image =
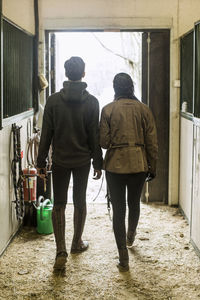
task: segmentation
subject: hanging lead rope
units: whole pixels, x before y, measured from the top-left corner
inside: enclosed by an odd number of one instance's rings
[[[13,153],[14,157],[12,161],[11,168],[12,173],[13,177],[13,182],[14,188],[15,198],[14,202],[16,206],[16,215],[18,220],[22,220],[24,216],[24,204],[23,183],[23,176],[21,160],[21,150],[20,131],[21,127],[17,126],[15,125],[17,124],[12,124],[13,144]]]
[[[93,200],[93,202],[96,201],[96,200],[98,197],[102,189],[103,184],[104,180],[104,174],[103,172],[101,183],[99,190],[97,194]]]
[[[105,196],[106,199],[107,197],[107,208],[110,221],[112,221],[111,212],[111,199],[108,187],[108,184],[107,186],[107,192]],[[104,174],[103,172],[101,183],[99,190],[97,194],[93,200],[93,202],[96,201],[96,200],[98,197],[102,189],[104,180]]]
[[[112,221],[111,212],[111,198],[109,188],[107,184],[107,193],[105,197],[106,199],[107,197],[107,208],[110,221]]]
[[[109,188],[107,183],[106,181],[107,192],[105,196],[106,199],[107,197],[107,208],[110,221],[112,221],[111,210],[111,198]],[[105,156],[105,165],[104,167],[106,171],[107,160],[108,158],[108,155]],[[110,149],[111,149],[111,144],[107,150],[107,153],[105,154],[107,154]]]

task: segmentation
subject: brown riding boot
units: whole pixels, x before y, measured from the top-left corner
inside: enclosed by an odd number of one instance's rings
[[[66,250],[65,235],[65,207],[67,206],[54,206],[52,213],[52,219],[54,232],[56,244],[56,256],[55,260],[54,269],[59,270],[61,270],[65,268],[66,260],[67,262],[67,257],[68,255]]]
[[[86,204],[84,207],[80,209],[81,208],[74,207],[74,234],[72,242],[71,251],[72,254],[79,253],[80,253],[88,249],[89,245],[90,244],[86,241],[84,241],[81,239],[85,223],[86,215]]]
[[[117,266],[119,270],[119,271],[124,272],[129,271],[129,260],[128,251],[125,247],[125,249],[118,249],[119,255],[119,262]]]

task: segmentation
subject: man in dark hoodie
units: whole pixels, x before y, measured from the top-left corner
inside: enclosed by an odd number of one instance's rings
[[[73,192],[74,214],[74,234],[71,247],[71,253],[79,253],[86,250],[89,246],[88,242],[81,239],[86,217],[86,191],[91,161],[92,160],[94,171],[94,179],[98,179],[101,177],[102,159],[102,152],[99,143],[99,104],[97,99],[86,91],[87,84],[81,81],[85,74],[85,62],[79,57],[72,57],[64,63],[66,77],[70,80],[63,83],[63,89],[49,97],[46,104],[44,112],[42,131],[37,162],[38,171],[39,177],[44,177],[46,173],[46,161],[50,146],[52,143],[52,169],[54,197],[54,205],[52,213],[52,217],[56,246],[56,257],[54,266],[55,270],[64,268],[68,255],[66,250],[65,237],[65,210],[67,202],[67,194],[71,173],[73,177]]]

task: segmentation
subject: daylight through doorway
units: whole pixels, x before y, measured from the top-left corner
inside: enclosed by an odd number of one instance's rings
[[[99,100],[100,108],[101,110],[104,105],[114,100],[114,93],[112,83],[115,75],[120,72],[126,72],[132,77],[135,87],[135,93],[138,99],[141,100],[141,73],[142,39],[142,32],[56,32],[55,35],[55,90],[58,91],[63,87],[63,83],[66,79],[64,72],[64,62],[72,56],[78,56],[82,57],[86,64],[86,74],[84,80],[88,86],[87,90]],[[92,180],[93,172],[92,167],[91,170],[88,183],[87,196],[87,202],[106,202],[106,183],[104,177],[98,181]],[[71,180],[68,195],[69,202],[72,202],[72,187],[73,183]]]
[[[60,90],[65,79],[64,70],[64,61],[72,56],[78,56],[82,57],[86,64],[86,75],[84,79],[88,86],[88,91],[96,97],[99,101],[101,109],[106,103],[113,101],[113,91],[112,82],[115,75],[120,72],[126,72],[133,78],[135,85],[135,92],[138,99],[141,99],[141,51],[142,36],[140,32],[59,32],[55,34],[55,43],[56,47],[55,51],[56,55],[55,62],[56,67],[55,82],[56,91]]]

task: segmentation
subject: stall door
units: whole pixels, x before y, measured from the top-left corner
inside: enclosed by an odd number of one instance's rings
[[[148,105],[151,109],[155,118],[158,136],[159,156],[157,166],[157,175],[155,179],[147,184],[144,188],[145,189],[142,196],[142,201],[157,201],[165,203],[168,203],[168,169],[169,163],[168,164],[169,151],[169,55],[170,35],[169,30],[148,32],[143,33],[142,43],[142,101]]]

